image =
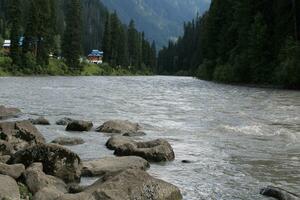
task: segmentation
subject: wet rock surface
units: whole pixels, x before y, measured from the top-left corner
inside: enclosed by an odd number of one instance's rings
[[[108,175],[103,178],[87,188],[84,192],[92,194],[97,197],[99,197],[95,199],[107,200],[111,199],[118,200],[126,200],[139,199],[144,200],[148,199],[163,200],[181,200],[182,196],[179,189],[175,186],[162,180],[151,177],[149,174],[142,170],[132,169],[127,170],[113,175]]]
[[[67,192],[67,187],[65,183],[60,179],[50,175],[46,175],[43,171],[43,167],[42,163],[33,163],[33,164],[29,166],[26,170],[24,174],[26,184],[31,192],[34,194],[43,189],[43,188],[47,188],[51,187],[55,188],[56,191],[59,191],[65,193]]]
[[[66,131],[77,131],[81,132],[86,131],[90,131],[93,126],[93,123],[89,121],[78,120],[74,120],[69,123],[68,124],[66,128]]]
[[[17,108],[8,108],[4,106],[0,105],[0,120],[2,120],[12,118],[18,117],[21,113],[21,110]]]
[[[2,155],[5,150],[7,154],[11,153],[13,152],[9,152],[12,146],[13,151],[18,151],[37,144],[41,144],[45,143],[45,139],[43,136],[37,129],[30,121],[18,121],[16,122],[4,122],[0,123],[0,151],[2,151]],[[6,141],[9,144],[5,144]],[[4,155],[6,155],[5,152]]]
[[[135,133],[139,131],[141,127],[140,126],[138,123],[134,123],[126,120],[112,120],[105,122],[105,123],[96,129],[96,131],[100,132],[109,133],[114,133],[118,134],[125,133]]]
[[[171,146],[166,140],[160,139],[144,142],[137,142],[131,139],[127,138],[123,136],[112,136],[105,145],[110,149],[115,150],[114,154],[118,156],[128,156],[132,155],[141,157],[151,162],[171,161],[175,159],[175,155],[173,150]]]
[[[12,156],[8,162],[9,164],[21,163],[28,167],[33,163],[38,162],[42,163],[44,172],[49,175],[55,176],[62,179],[66,182],[76,182],[80,181],[81,167],[81,160],[77,154],[59,145],[53,144],[41,144],[19,151]]]
[[[272,197],[278,200],[300,200],[300,196],[283,189],[277,187],[271,186],[267,186],[269,187],[263,188],[260,190],[260,194],[264,195],[265,196]]]
[[[48,121],[47,119],[43,117],[40,117],[36,119],[29,119],[30,122],[35,125],[50,125],[49,119]]]
[[[82,175],[83,176],[99,176],[103,175],[107,173],[114,173],[122,171],[129,169],[136,169],[145,170],[150,167],[149,163],[144,159],[139,157],[133,156],[130,156],[126,157],[108,157],[96,160],[88,161],[83,162]]]

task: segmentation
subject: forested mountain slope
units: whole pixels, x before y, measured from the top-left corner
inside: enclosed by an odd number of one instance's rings
[[[169,39],[176,38],[182,33],[182,28],[181,26],[184,21],[188,21],[192,19],[197,13],[201,14],[209,8],[210,0],[143,0],[101,0],[103,3],[105,5],[112,11],[116,10],[120,18],[123,22],[128,23],[131,19],[135,20],[138,30],[144,31],[150,40],[155,40],[159,47],[163,45],[161,44],[165,44]]]
[[[159,72],[165,74],[174,74],[180,72],[180,74],[192,74],[197,76],[202,79],[226,82],[258,84],[276,84],[291,88],[300,88],[300,1],[294,0],[276,0],[272,1],[264,0],[260,1],[254,0],[213,0],[209,10],[204,16],[198,18],[184,25],[184,35],[176,42],[169,42],[169,45],[162,49],[159,54]]]

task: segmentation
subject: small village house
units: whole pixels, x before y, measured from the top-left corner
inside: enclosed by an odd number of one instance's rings
[[[11,44],[11,40],[4,40],[4,42],[2,46],[4,54],[8,55],[10,52]],[[24,37],[20,37],[19,40],[19,46],[21,47],[23,45]]]
[[[4,40],[4,42],[2,46],[4,54],[9,54],[10,52],[11,40]]]
[[[88,56],[88,61],[91,63],[98,64],[102,64],[103,62],[103,58],[104,52],[102,51],[96,50],[92,50],[92,51]]]

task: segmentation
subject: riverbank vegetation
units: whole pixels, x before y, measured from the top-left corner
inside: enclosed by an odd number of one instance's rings
[[[192,21],[184,24],[184,35],[175,42],[170,41],[168,46],[163,48],[159,53],[158,64],[160,74],[187,74],[196,76],[202,79],[218,81],[228,83],[264,84],[279,85],[290,88],[300,88],[300,2],[295,0],[258,1],[252,0],[243,0],[239,1],[229,0],[213,0],[209,11],[202,16],[198,16]]]
[[[83,1],[79,0],[65,0],[61,1],[55,0],[4,0],[0,2],[0,43],[3,44],[4,39],[11,39],[10,52],[6,52],[2,49],[0,53],[0,76],[13,75],[130,75],[141,74],[145,75],[153,73],[156,63],[156,49],[154,41],[152,44],[146,40],[145,34],[137,31],[133,21],[128,26],[121,23],[116,13],[109,13],[99,0],[94,0]],[[104,49],[104,64],[99,66],[87,62],[84,55],[86,55],[93,49]]]

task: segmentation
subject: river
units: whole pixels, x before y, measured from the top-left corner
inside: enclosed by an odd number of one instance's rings
[[[18,77],[0,78],[0,105],[19,107],[25,114],[22,118],[45,116],[54,124],[56,120],[65,117],[90,120],[97,126],[110,119],[126,119],[140,123],[144,128],[147,136],[139,139],[148,140],[158,138],[165,138],[170,142],[174,149],[176,156],[176,161],[163,164],[152,164],[149,173],[154,176],[175,184],[181,189],[185,200],[220,200],[243,199],[255,200],[268,199],[259,195],[259,189],[264,186],[271,185],[282,187],[294,193],[300,193],[300,91],[253,88],[238,86],[225,85],[202,81],[187,77],[174,77],[154,76],[152,77]],[[83,160],[100,158],[114,153],[106,149],[104,145],[109,137],[101,133],[92,132],[86,133],[67,133],[62,126],[37,126],[49,142],[59,136],[75,136],[81,137],[87,142],[80,146],[68,147],[80,155]],[[83,179],[83,184],[91,183],[94,179]],[[181,160],[189,160],[193,162],[185,165]]]

